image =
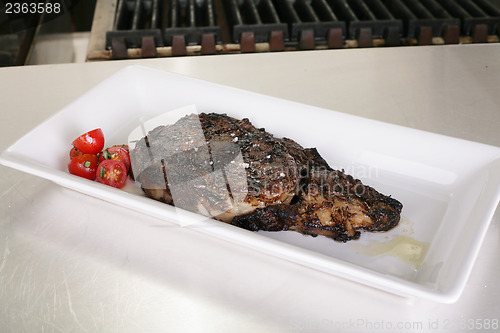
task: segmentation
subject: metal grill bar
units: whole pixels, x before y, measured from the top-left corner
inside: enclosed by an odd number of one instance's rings
[[[143,8],[143,4],[141,0],[136,0],[135,3],[135,5],[133,17],[132,21],[131,30],[136,30],[140,28],[139,24],[139,20],[143,18],[142,14]]]
[[[158,26],[159,21],[158,17],[159,13],[157,9],[160,0],[119,0],[115,19],[113,31],[106,32],[106,44],[107,48],[113,48],[116,50],[114,58],[122,58],[126,57],[126,48],[142,48],[144,43],[148,47],[152,44],[155,46],[163,46],[163,39],[161,31]],[[148,38],[145,43],[144,38]]]
[[[397,18],[400,18],[404,23],[404,35],[408,38],[417,38],[420,45],[431,45],[433,37],[444,37],[446,43],[458,42],[458,33],[451,33],[457,30],[460,23],[458,19],[452,17],[437,3],[433,0],[425,0],[418,2],[410,0],[384,0],[384,2]]]
[[[492,14],[487,14],[480,8],[487,8],[493,7],[485,0],[475,2],[483,5],[480,7],[470,1],[437,0],[452,16],[460,18],[462,25],[461,31],[463,35],[472,36],[477,39],[486,39],[486,34],[496,34],[500,20],[500,14],[496,11],[492,12],[493,16],[489,16]],[[477,33],[478,29],[486,31],[482,32],[480,37]]]
[[[458,43],[464,36],[475,42],[486,42],[493,35],[500,35],[500,10],[488,0],[261,0],[118,0],[112,30],[106,32],[106,48],[112,50],[113,58],[125,58],[129,48],[142,48],[142,56],[156,56],[156,48],[166,46],[172,47],[171,55],[187,54],[186,47],[201,45],[201,54],[239,50],[225,45],[240,44],[240,51],[256,51],[256,43],[269,43],[269,50],[328,48],[340,48],[346,45],[362,47],[377,45],[395,46],[403,43],[407,45],[436,43],[434,38],[439,37],[446,43]],[[217,44],[225,46],[216,48]]]
[[[334,12],[325,0],[297,0],[293,3],[288,0],[275,0],[276,7],[281,15],[281,20],[288,23],[290,34],[290,43],[297,45],[301,49],[308,49],[313,48],[318,44],[326,44],[330,47],[340,47],[345,36],[345,22],[338,20]]]
[[[281,23],[280,20],[279,16],[271,0],[260,0],[258,6],[260,15],[261,15],[263,22],[272,24]]]
[[[168,0],[167,3],[169,10],[169,16],[170,20],[167,25],[164,31],[164,36],[165,44],[170,46],[177,45],[181,47],[185,47],[189,45],[200,45],[204,35],[209,34],[212,36],[214,47],[216,43],[221,43],[221,34],[220,27],[216,25],[216,18],[213,0],[203,0],[199,1],[193,0],[187,0],[183,2],[179,0]],[[180,53],[185,52],[181,50]]]
[[[281,22],[273,3],[270,1],[260,1],[258,6],[254,0],[244,0],[241,4],[236,0],[226,0],[226,7],[228,10],[232,31],[232,42],[237,43],[241,42],[243,33],[248,38],[252,38],[254,43],[269,42],[271,39],[272,32],[280,32],[284,41],[288,39],[288,30],[286,24]]]
[[[262,19],[261,21],[260,16],[256,5],[254,1],[252,0],[244,0],[243,3],[242,7],[242,11],[247,15],[243,16],[246,18],[246,24],[258,24],[258,25],[262,24]]]
[[[359,39],[363,32],[366,34],[370,32],[372,38],[385,38],[387,41],[387,45],[391,46],[400,44],[400,39],[402,35],[402,24],[401,20],[395,18],[382,2],[378,0],[369,0],[365,1],[357,0],[347,0],[347,5],[352,9],[351,12],[355,18],[349,22],[349,37]]]
[[[500,10],[492,5],[488,0],[476,0],[475,2],[477,6],[478,6],[483,9],[484,12],[488,15],[494,17],[500,17]]]
[[[327,4],[326,0],[312,0],[311,5],[314,9],[314,10],[317,14],[320,21],[339,21],[332,9]]]

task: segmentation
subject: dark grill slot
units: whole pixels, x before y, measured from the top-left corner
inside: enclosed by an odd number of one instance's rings
[[[421,0],[422,5],[424,5],[432,14],[435,18],[442,19],[452,19],[452,16],[435,0]]]
[[[149,40],[145,43],[156,45],[163,45],[162,36],[159,26],[160,19],[159,0],[120,0],[117,5],[117,9],[113,31],[106,32],[106,44],[107,48],[115,48],[122,58],[126,55],[126,48],[138,48],[143,47],[144,38]]]
[[[382,2],[381,0],[368,0],[367,3],[369,7],[374,14],[375,14],[374,18],[380,20],[394,20],[396,19]]]
[[[371,46],[373,38],[386,38],[386,45],[399,45],[402,31],[402,22],[394,17],[387,9],[380,0],[368,0],[364,1],[358,0],[327,0],[333,11],[340,20],[344,20],[348,26],[347,39],[358,39],[358,46]]]
[[[329,6],[326,1],[327,0],[312,0],[311,5],[314,10],[317,14],[320,21],[339,21],[335,14]]]
[[[336,14],[339,19],[349,23],[353,21],[358,21],[358,19],[355,14],[351,8],[347,3],[345,0],[327,0],[329,5]]]
[[[258,5],[259,11],[260,14],[264,23],[268,23],[272,24],[281,23],[280,20],[279,16],[271,0],[260,0]]]
[[[310,3],[305,0],[296,0],[294,4],[294,7],[299,15],[299,16],[303,22],[309,22],[316,23],[321,22],[319,18],[316,14]]]
[[[204,0],[200,1],[194,0],[187,0],[183,3],[179,0],[168,0],[169,21],[165,30],[165,41],[167,45],[173,45],[177,42],[186,45],[200,45],[204,35],[211,35],[212,44],[221,43],[221,34],[220,27],[216,25],[216,18],[213,0]]]
[[[241,4],[238,0],[225,0],[232,30],[232,43],[240,43],[242,39],[242,34],[248,38],[252,39],[253,43],[269,42],[273,32],[280,32],[282,36],[282,42],[288,39],[288,33],[286,24],[281,23],[272,2],[267,0],[260,0],[258,6],[254,0],[243,0]],[[247,43],[247,38],[244,42]]]
[[[495,7],[487,0],[476,0],[475,3],[488,15],[494,17],[500,17],[500,10]]]
[[[415,35],[414,26],[414,22],[416,22],[417,18],[415,14],[400,0],[384,0],[384,2],[388,8],[394,15],[397,18],[403,20],[404,24],[404,35],[409,38],[413,38]]]
[[[497,10],[490,11],[488,14],[487,10],[490,8],[487,1],[477,1],[473,2],[469,0],[460,0],[459,2],[464,8],[467,11],[475,18],[473,24],[486,24],[488,34],[494,34],[498,32],[497,28],[498,28],[500,21],[500,16]],[[480,4],[483,4],[483,8],[481,8]]]
[[[161,0],[157,0],[152,2],[151,11],[151,20],[149,28],[161,28],[161,17],[160,13],[161,9]]]
[[[169,20],[170,18],[169,24],[169,28],[173,28],[180,27],[181,25],[180,20],[181,22],[181,11],[180,4],[178,0],[173,0],[169,1]]]
[[[131,20],[130,18],[133,14],[134,9],[135,7],[133,2],[122,0],[118,2],[116,15],[113,27],[113,30],[126,30],[131,29]]]
[[[358,36],[358,40],[362,29],[370,29],[371,31],[372,38],[384,38],[388,39],[390,45],[399,45],[402,34],[402,29],[403,23],[391,14],[380,0],[368,0],[364,1],[358,0],[347,0],[348,5],[350,6],[355,14],[356,20],[350,22],[349,27],[349,33],[352,38]]]
[[[133,18],[132,23],[131,30],[135,30],[144,28],[142,24],[145,24],[143,14],[143,5],[142,1],[138,1],[136,0],[135,5]]]
[[[461,0],[457,1],[462,5],[462,7],[474,17],[486,17],[487,15],[475,4],[470,1],[459,1]]]
[[[243,19],[239,9],[238,0],[226,0],[227,5],[228,9],[228,12],[229,18],[233,21],[231,22],[233,26],[237,26],[244,25]],[[233,40],[234,42],[234,37]]]
[[[456,0],[437,0],[449,13],[455,17],[464,18],[469,18],[470,16],[457,2]]]
[[[275,0],[276,7],[281,15],[281,20],[288,23],[290,31],[290,38],[291,42],[298,43],[300,49],[314,48],[317,43],[326,43],[330,47],[334,47],[333,44],[342,46],[342,41],[345,37],[345,23],[338,20],[336,16],[325,0],[295,0],[295,2],[288,0]]]
[[[155,29],[159,28],[160,14],[159,7],[159,0],[119,0],[117,7],[117,12],[114,24],[113,30],[121,30],[125,31],[132,30],[140,30]]]
[[[281,15],[280,16],[281,20],[289,24],[289,25],[301,23],[301,20],[293,6],[292,2],[288,0],[276,0],[275,3],[276,7],[278,11]],[[295,38],[297,37],[292,34],[291,38]]]
[[[402,19],[404,23],[404,33],[407,38],[418,38],[420,44],[432,44],[432,37],[439,37],[444,36],[453,26],[457,31],[460,23],[458,19],[451,17],[438,3],[433,0],[423,0],[419,2],[411,0],[384,0],[388,8],[393,12],[395,16]],[[452,42],[448,39],[452,38],[457,43],[458,33],[455,39],[446,34],[446,42]]]
[[[259,14],[255,1],[251,0],[244,0],[243,4],[241,8],[242,11],[244,15],[243,17],[245,20],[244,24],[262,24],[262,20],[260,18]]]
[[[486,0],[476,0],[473,2],[469,0],[459,0],[455,1],[447,0],[437,0],[452,16],[460,18],[462,25],[462,34],[469,36],[474,36],[474,39],[481,39],[481,41],[486,41],[486,34],[497,34],[500,21],[500,16],[498,11]],[[481,30],[480,34],[481,36],[478,35],[479,30]]]
[[[186,12],[188,27],[192,28],[203,25],[201,23],[201,11],[199,7],[197,5],[195,0],[188,0],[187,9],[186,7]]]
[[[355,11],[359,20],[366,21],[376,21],[377,19],[372,11],[368,7],[366,2],[357,0],[348,0],[348,1],[351,6]]]
[[[432,19],[434,18],[432,14],[424,7],[422,3],[417,2],[413,1],[405,1],[406,6],[415,14],[415,16],[421,19]]]

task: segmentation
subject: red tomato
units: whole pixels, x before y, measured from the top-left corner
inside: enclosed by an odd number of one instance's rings
[[[120,161],[124,163],[127,170],[127,172],[130,168],[131,162],[129,153],[123,148],[119,146],[114,146],[104,150],[99,156],[99,163],[100,163],[105,160],[116,160]]]
[[[112,147],[119,147],[124,149],[128,152],[126,153],[129,153],[129,146],[125,144],[121,144],[123,145],[115,145]]]
[[[98,154],[104,147],[104,141],[105,143],[104,136],[102,130],[98,128],[83,134],[73,141],[73,146],[80,151],[85,154]]]
[[[96,177],[96,173],[98,161],[97,155],[89,154],[84,154],[73,157],[68,165],[68,169],[71,174],[79,176],[87,179],[94,180]]]
[[[114,187],[118,188],[122,188],[125,184],[127,180],[127,171],[126,167],[124,163],[118,160],[103,160],[99,165],[95,174],[98,182]]]
[[[77,156],[82,155],[83,155],[83,153],[74,147],[73,147],[70,152],[70,159],[72,159]]]

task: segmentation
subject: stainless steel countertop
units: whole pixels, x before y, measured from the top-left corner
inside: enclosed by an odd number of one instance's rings
[[[44,180],[0,165],[0,332],[273,332],[406,331],[433,332],[460,331],[464,328],[487,331],[500,330],[500,288],[498,282],[500,267],[500,235],[498,210],[490,226],[472,273],[460,299],[455,304],[440,304],[418,299],[405,299],[206,236],[190,229],[177,227],[160,228],[156,219],[64,188]],[[405,126],[500,146],[500,44],[336,50],[168,58],[4,68],[0,68],[0,152],[46,118],[119,69],[130,64],[140,64],[278,97]]]

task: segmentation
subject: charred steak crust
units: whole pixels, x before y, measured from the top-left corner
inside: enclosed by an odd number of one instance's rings
[[[229,223],[235,217],[273,204],[290,203],[297,187],[298,177],[295,161],[281,142],[263,129],[256,129],[248,119],[239,120],[226,115],[211,113],[191,114],[182,118],[173,125],[161,126],[154,129],[137,143],[131,154],[134,174],[147,195],[155,199],[189,210],[213,217]]]
[[[270,231],[290,230],[313,236],[321,235],[343,242],[361,237],[359,231],[388,231],[399,223],[402,204],[394,198],[382,194],[342,171],[332,169],[315,148],[306,148],[289,138],[276,138],[265,130],[257,128],[246,118],[239,120],[223,114],[202,113],[189,115],[170,125],[157,127],[137,143],[131,154],[134,173],[146,194],[155,199],[228,222],[236,226],[253,231],[263,230]],[[222,169],[219,178],[210,176]]]

